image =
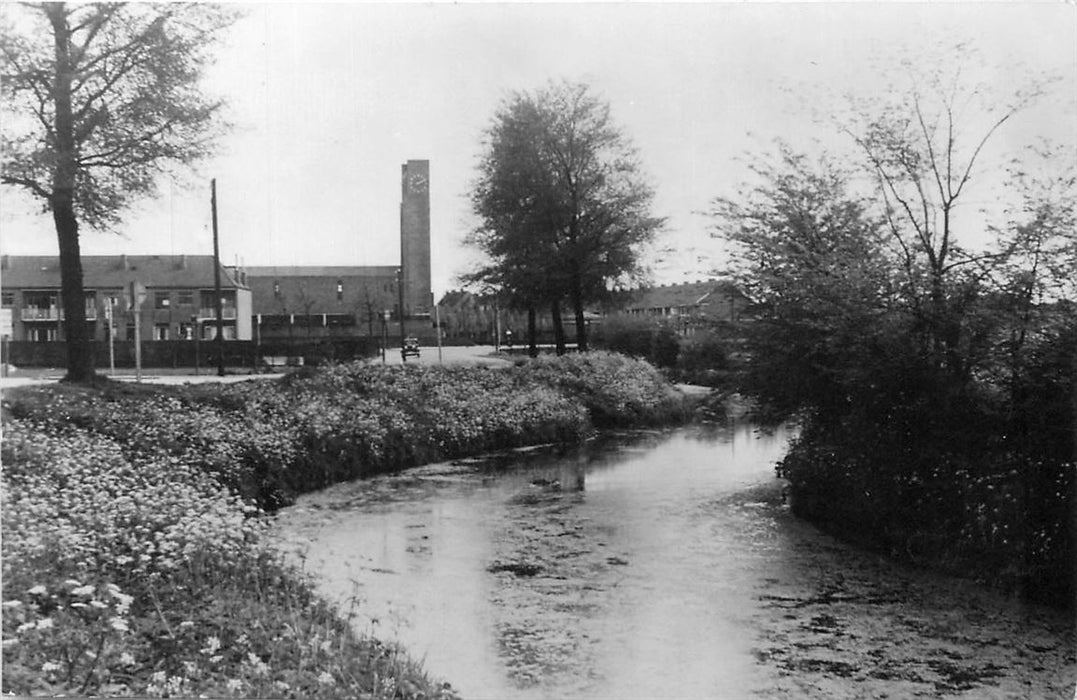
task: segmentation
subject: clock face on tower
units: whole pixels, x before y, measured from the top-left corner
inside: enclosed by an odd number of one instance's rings
[[[419,192],[425,192],[427,187],[427,179],[423,174],[416,173],[409,176],[409,186],[412,191]]]

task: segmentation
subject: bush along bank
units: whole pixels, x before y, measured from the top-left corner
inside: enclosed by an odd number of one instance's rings
[[[689,415],[684,399],[650,364],[607,352],[530,360],[510,368],[372,365],[357,363],[330,366],[288,376],[284,380],[174,387],[147,387],[113,384],[102,390],[57,386],[22,389],[5,402],[5,410],[15,418],[30,418],[48,426],[74,426],[115,438],[129,455],[163,454],[213,475],[226,488],[267,511],[291,503],[296,495],[334,483],[433,461],[534,444],[579,441],[597,427],[632,427],[682,421]]]
[[[1077,464],[1061,455],[1011,444],[1005,431],[988,431],[967,415],[967,436],[950,429],[934,435],[924,420],[896,418],[890,425],[845,423],[829,425],[809,420],[779,466],[779,474],[789,479],[793,512],[840,536],[899,559],[979,581],[1029,600],[1070,608],[1075,601],[1073,512],[1077,490]]]
[[[3,692],[24,695],[334,698],[341,697],[410,698],[454,697],[451,689],[434,683],[398,649],[355,635],[345,614],[315,597],[311,583],[264,544],[264,520],[250,516],[258,510],[223,489],[212,476],[166,453],[131,455],[113,438],[74,427],[48,426],[24,420],[6,421],[2,451],[3,469]]]
[[[682,400],[648,364],[598,352],[504,369],[337,365],[272,381],[190,387],[153,387],[106,383],[101,389],[60,386],[24,388],[5,396],[3,458],[3,690],[14,693],[237,697],[452,697],[452,690],[429,679],[400,650],[355,635],[346,617],[314,596],[312,585],[264,544],[262,512],[290,503],[295,494],[339,481],[434,460],[530,444],[583,439],[595,424],[632,426],[687,417]]]

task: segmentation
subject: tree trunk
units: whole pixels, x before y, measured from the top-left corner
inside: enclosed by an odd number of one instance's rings
[[[561,315],[560,301],[554,300],[551,304],[551,309],[555,342],[556,353],[558,356],[566,354],[566,348],[564,330]]]
[[[529,348],[528,353],[530,357],[534,358],[538,356],[537,333],[537,313],[534,305],[528,305],[528,328]]]
[[[56,162],[49,203],[57,233],[61,272],[61,298],[64,320],[64,335],[67,351],[67,371],[65,382],[88,382],[94,379],[93,357],[87,330],[83,273],[81,265],[78,224],[74,206],[77,160],[72,103],[72,77],[70,35],[65,7],[58,3],[47,7],[46,12],[53,30],[55,63],[53,98],[55,106],[54,124],[56,144]]]
[[[577,279],[573,281],[572,299],[576,326],[577,346],[579,352],[586,352],[588,349],[587,328],[584,313],[584,305],[579,280]]]
[[[74,213],[70,197],[56,194],[52,197],[52,211],[59,244],[61,276],[61,302],[63,310],[64,338],[67,350],[67,372],[64,381],[81,383],[92,381],[94,374],[93,354],[87,327],[85,301],[77,220]]]

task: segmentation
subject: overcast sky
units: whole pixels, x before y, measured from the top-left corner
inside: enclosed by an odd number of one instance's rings
[[[440,297],[475,256],[461,247],[461,238],[473,224],[466,199],[482,146],[482,134],[500,101],[512,90],[532,90],[553,77],[586,82],[611,104],[614,118],[639,149],[644,172],[656,189],[655,214],[668,217],[668,228],[652,261],[659,282],[695,279],[722,261],[701,213],[715,195],[729,195],[747,171],[741,156],[778,135],[796,141],[813,133],[810,117],[816,93],[799,90],[808,83],[864,92],[885,79],[868,61],[899,48],[954,35],[973,37],[988,59],[1002,62],[995,79],[1002,85],[1013,78],[1006,66],[1016,58],[1037,69],[1063,73],[1059,100],[1014,127],[1077,142],[1072,101],[1077,92],[1077,12],[1073,3],[741,3],[490,4],[258,4],[232,29],[208,84],[211,90],[227,96],[236,128],[220,157],[201,166],[195,189],[165,181],[159,199],[132,210],[123,229],[110,235],[83,231],[83,254],[211,253],[209,178],[217,178],[222,256],[229,264],[239,257],[247,265],[392,265],[399,261],[400,165],[410,158],[430,160],[434,291]],[[56,240],[50,218],[32,214],[19,196],[3,191],[0,248],[12,254],[56,254]]]

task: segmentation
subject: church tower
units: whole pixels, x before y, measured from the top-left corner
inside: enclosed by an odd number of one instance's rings
[[[433,309],[433,299],[431,278],[430,208],[429,185],[429,160],[408,160],[402,167],[402,193],[400,219],[401,227],[401,255],[404,315],[409,318],[430,316]]]

